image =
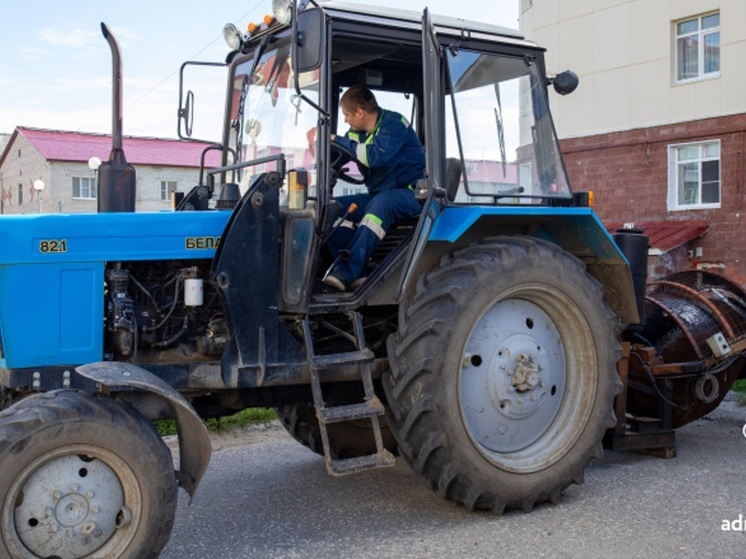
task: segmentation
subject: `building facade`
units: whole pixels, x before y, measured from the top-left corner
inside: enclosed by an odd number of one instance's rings
[[[575,190],[594,190],[597,213],[606,223],[633,223],[644,228],[648,224],[678,224],[680,244],[672,248],[684,253],[669,259],[676,269],[695,267],[716,270],[742,282],[746,280],[746,246],[741,240],[741,230],[746,217],[745,198],[746,96],[742,90],[746,79],[746,3],[741,0],[521,0],[521,28],[526,36],[547,48],[547,70],[550,75],[569,68],[580,76],[580,84],[575,93],[564,98],[552,93],[551,102],[570,180]],[[708,224],[704,234],[701,223]]]
[[[72,213],[97,211],[97,170],[88,165],[90,158],[108,161],[112,141],[109,135],[81,133],[18,127],[9,138],[0,158],[0,214],[38,213]],[[166,139],[125,136],[123,140],[123,149],[128,163],[134,166],[136,171],[136,211],[158,211],[170,208],[171,192],[187,192],[198,183],[201,154],[207,144]],[[207,154],[207,164],[218,166],[218,152],[212,151]],[[44,184],[43,189],[38,190],[39,180]]]

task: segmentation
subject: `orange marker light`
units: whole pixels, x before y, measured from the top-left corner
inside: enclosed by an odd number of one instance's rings
[[[265,15],[263,20],[265,25],[269,27],[276,21],[273,15],[268,14],[266,15]]]
[[[253,34],[259,27],[259,25],[254,22],[250,22],[247,27],[249,34]]]

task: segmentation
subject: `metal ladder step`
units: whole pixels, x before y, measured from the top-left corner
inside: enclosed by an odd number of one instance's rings
[[[361,472],[362,471],[384,467],[390,467],[395,465],[395,457],[389,451],[384,449],[379,453],[358,457],[332,460],[327,463],[327,468],[330,474],[334,476],[342,476]]]
[[[379,417],[385,415],[385,408],[375,393],[372,379],[371,366],[375,358],[374,353],[366,347],[361,316],[356,312],[351,312],[350,318],[354,328],[355,351],[319,355],[315,354],[311,328],[308,319],[303,320],[303,330],[308,362],[311,374],[311,384],[324,452],[326,467],[329,474],[333,476],[341,476],[377,468],[393,466],[396,458],[383,446]],[[376,450],[373,454],[341,459],[332,457],[327,425],[331,423],[339,423],[366,419],[370,420],[373,430]],[[322,392],[321,378],[325,369],[332,369],[336,366],[355,364],[360,366],[360,378],[364,391],[364,401],[359,403],[331,406],[326,406]]]
[[[374,353],[368,349],[358,351],[324,355],[317,355],[313,357],[313,364],[319,369],[325,369],[341,363],[346,364],[360,364],[371,363],[374,359]]]
[[[319,412],[320,416],[319,420],[325,423],[333,423],[373,418],[383,415],[385,412],[383,405],[377,397],[362,403],[319,408]]]

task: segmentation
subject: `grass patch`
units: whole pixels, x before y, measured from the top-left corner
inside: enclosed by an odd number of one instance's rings
[[[746,406],[746,379],[737,379],[734,383],[731,390],[735,392],[737,396],[737,403],[741,406]]]
[[[746,379],[739,379],[734,382],[734,383],[731,389],[736,392],[742,393],[746,393]]]
[[[222,434],[229,432],[235,429],[241,429],[256,424],[266,424],[277,418],[274,410],[267,408],[247,408],[235,414],[221,417],[208,419],[203,422],[209,431]],[[154,424],[158,433],[162,436],[177,435],[177,430],[174,420],[155,420]]]
[[[258,424],[266,424],[277,418],[274,410],[267,408],[248,408],[235,414],[206,420],[205,423],[209,430],[218,433],[225,433],[237,428],[245,428],[251,425]]]

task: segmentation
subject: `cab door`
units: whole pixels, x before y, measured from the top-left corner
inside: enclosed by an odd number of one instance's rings
[[[445,193],[444,184],[445,166],[444,99],[442,56],[428,8],[423,11],[422,22],[423,99],[425,148],[426,154],[426,177],[418,186],[418,194],[422,192],[426,193],[425,206],[417,225],[413,241],[410,247],[399,282],[396,299],[400,300],[410,284],[414,271],[427,243],[429,235],[435,221],[442,210]]]

